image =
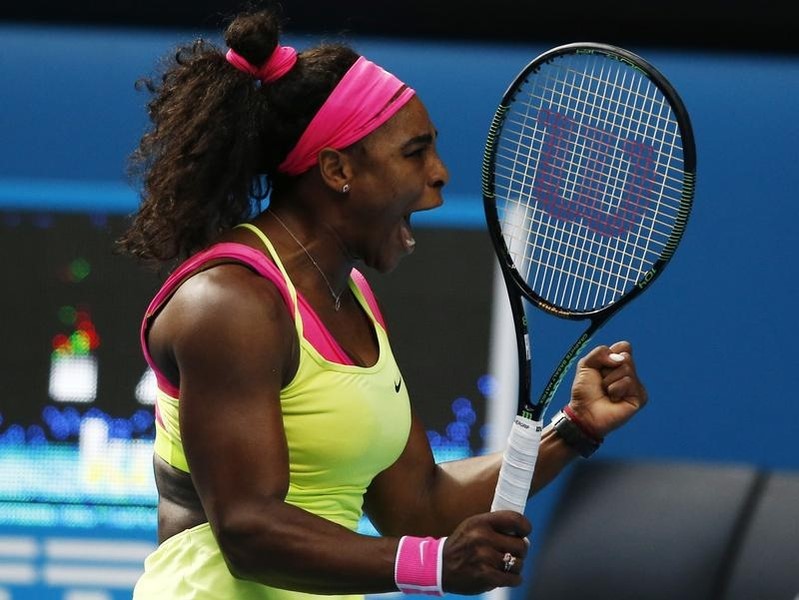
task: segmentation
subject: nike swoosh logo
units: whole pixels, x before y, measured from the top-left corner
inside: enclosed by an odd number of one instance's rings
[[[400,390],[402,385],[402,380],[401,378],[396,382],[394,384],[394,388],[396,393],[399,393]]]
[[[424,550],[425,546],[430,542],[427,540],[425,540],[420,543],[419,548],[420,560],[420,564],[424,565]]]

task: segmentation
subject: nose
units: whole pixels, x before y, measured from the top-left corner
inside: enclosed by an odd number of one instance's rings
[[[429,175],[428,185],[432,192],[426,195],[429,203],[429,208],[436,208],[441,206],[444,202],[443,196],[441,192],[442,188],[446,185],[449,180],[449,172],[445,165],[436,153]]]
[[[449,173],[447,168],[440,156],[436,153],[431,167],[430,178],[430,184],[431,186],[439,189],[444,187],[449,182]]]

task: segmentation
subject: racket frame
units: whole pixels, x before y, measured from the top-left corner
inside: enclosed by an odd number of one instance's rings
[[[516,336],[519,365],[518,415],[536,422],[540,421],[564,377],[594,335],[613,315],[643,292],[660,275],[671,258],[683,235],[692,204],[695,188],[696,156],[693,132],[687,111],[679,95],[667,79],[651,64],[639,56],[622,48],[597,42],[577,42],[552,48],[530,61],[507,88],[492,118],[486,143],[482,167],[482,194],[487,225],[507,290]],[[523,276],[517,270],[502,233],[496,203],[494,167],[496,160],[496,153],[505,118],[522,84],[544,65],[566,54],[588,54],[601,55],[620,62],[638,71],[656,86],[667,99],[676,119],[681,141],[684,177],[679,207],[674,226],[660,256],[627,293],[616,301],[602,308],[584,311],[563,309],[546,300],[530,288]],[[548,313],[569,320],[590,320],[589,326],[565,353],[536,402],[532,402],[532,373],[529,328],[523,298]]]

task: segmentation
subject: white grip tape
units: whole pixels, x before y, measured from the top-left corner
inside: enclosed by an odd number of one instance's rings
[[[504,454],[491,510],[513,510],[523,514],[529,493],[541,439],[543,426],[543,421],[534,421],[525,417],[517,416],[510,431],[507,447]]]

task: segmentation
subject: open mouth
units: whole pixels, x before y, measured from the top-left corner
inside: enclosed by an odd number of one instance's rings
[[[414,249],[416,244],[411,225],[411,213],[405,215],[401,227],[401,233],[403,246],[408,253],[412,252]]]

